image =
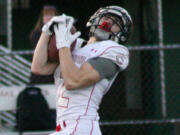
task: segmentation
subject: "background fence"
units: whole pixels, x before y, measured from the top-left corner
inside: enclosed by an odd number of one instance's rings
[[[83,0],[78,0],[75,2],[69,0],[58,2],[60,1],[54,1],[54,2],[38,0],[35,2],[31,0],[1,0],[0,3],[1,8],[0,17],[0,85],[1,86],[25,85],[29,83],[30,75],[30,68],[33,51],[33,49],[29,41],[29,35],[39,15],[40,10],[43,5],[47,3],[56,5],[60,11],[70,14],[79,19],[76,27],[85,33],[86,29],[82,27],[88,19],[87,16],[91,15],[94,11],[100,7],[108,5],[119,5],[128,9],[134,21],[134,33],[128,45],[130,52],[130,63],[127,69],[119,74],[108,94],[104,98],[99,111],[101,118],[100,122],[102,131],[104,135],[110,135],[114,134],[119,135],[180,135],[180,97],[180,71],[179,73],[180,65],[180,40],[178,36],[180,27],[179,12],[175,5],[180,4],[178,0],[171,1],[171,6],[169,6],[169,1],[165,0],[163,2],[160,0],[155,1],[145,0],[132,1],[128,0],[122,0],[117,2],[109,1],[98,1],[92,0],[91,2]],[[13,127],[15,124],[15,111],[1,111],[0,114],[1,123],[0,132],[5,128]],[[87,38],[87,34],[82,34],[83,38]],[[87,12],[82,13],[82,9]],[[71,8],[73,4],[75,7]]]

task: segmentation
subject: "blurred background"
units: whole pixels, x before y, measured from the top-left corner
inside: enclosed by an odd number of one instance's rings
[[[88,39],[86,23],[91,15],[99,8],[110,5],[116,5],[121,6],[128,10],[133,20],[134,24],[133,33],[130,40],[127,45],[130,51],[130,63],[127,69],[119,74],[108,94],[104,98],[99,111],[101,118],[100,122],[103,135],[180,135],[180,61],[180,19],[179,0],[108,0],[35,0],[0,0],[0,88],[2,91],[4,87],[23,86],[31,83],[38,84],[51,84],[53,81],[48,80],[40,82],[32,80],[32,75],[30,69],[34,46],[30,37],[42,10],[45,5],[54,5],[60,14],[65,13],[74,17],[77,19],[76,28],[82,32],[82,38]],[[16,110],[5,109],[1,108],[2,102],[0,102],[0,135],[1,135],[1,131],[14,131],[13,128],[16,121],[14,117]],[[0,91],[0,98],[7,95],[1,92]]]

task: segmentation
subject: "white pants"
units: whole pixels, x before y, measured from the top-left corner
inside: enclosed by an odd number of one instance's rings
[[[60,131],[50,134],[51,135],[102,135],[100,129],[98,121],[94,121],[90,120],[81,119],[79,120],[68,120],[64,122],[66,122],[66,126],[64,127],[62,124],[61,127],[62,129]]]

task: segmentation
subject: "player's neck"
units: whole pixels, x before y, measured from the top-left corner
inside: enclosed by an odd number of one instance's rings
[[[87,44],[91,44],[97,42],[97,39],[93,36],[94,37],[90,37],[90,39],[89,39]]]

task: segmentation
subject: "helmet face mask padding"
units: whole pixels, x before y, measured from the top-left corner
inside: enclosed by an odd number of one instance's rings
[[[111,30],[111,26],[112,28],[111,24],[106,21],[104,21],[97,27],[107,32],[110,32]]]
[[[118,6],[107,6],[109,7],[101,8],[96,12],[95,12],[93,16],[92,15],[86,25],[88,26],[86,27],[90,27],[90,36],[94,36],[100,40],[113,40],[119,43],[123,43],[127,42],[128,39],[131,33],[132,25],[132,20],[130,16],[126,10]],[[108,17],[112,19],[113,23],[115,23],[119,26],[120,30],[119,32],[114,33],[111,31],[112,32],[108,32],[109,27],[106,31],[106,29],[107,28],[103,28],[103,27],[108,27],[108,25],[104,23],[104,26],[99,27],[102,28],[105,30],[105,31],[99,30],[95,30],[100,28],[98,27],[101,19],[103,18],[101,17]],[[98,37],[95,36],[99,35],[98,36]],[[97,32],[99,33],[96,33]],[[104,36],[106,37],[103,37]]]

